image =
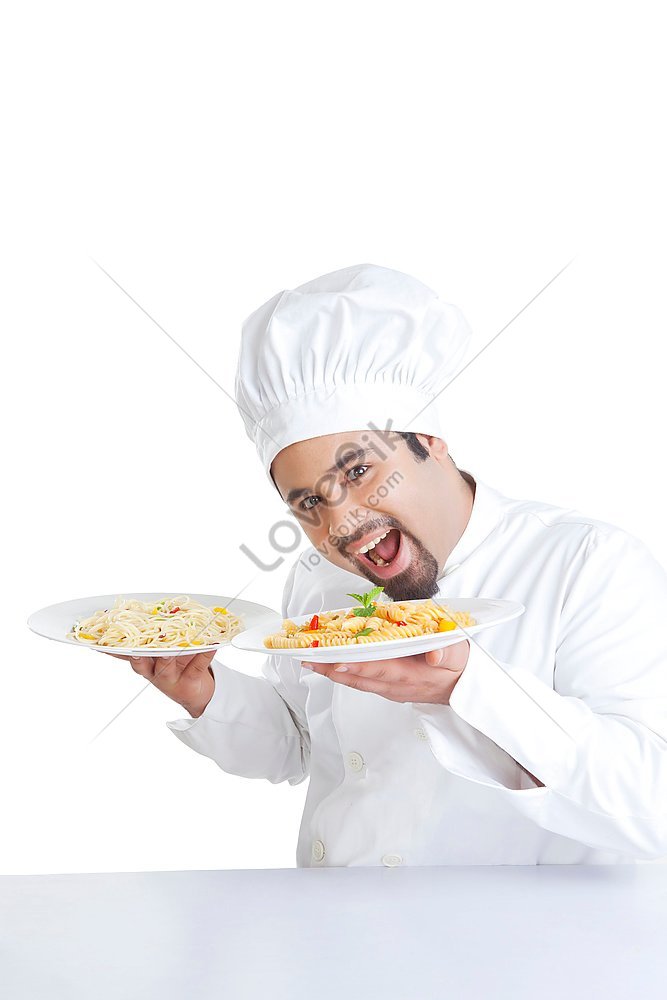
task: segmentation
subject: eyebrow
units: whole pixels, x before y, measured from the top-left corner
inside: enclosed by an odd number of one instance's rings
[[[323,479],[336,473],[336,471],[342,471],[352,463],[359,463],[361,459],[365,458],[372,453],[370,448],[359,448],[358,450],[345,452],[332,466],[323,473],[320,479]],[[284,501],[290,503],[302,497],[313,495],[313,488],[297,488],[289,491]]]

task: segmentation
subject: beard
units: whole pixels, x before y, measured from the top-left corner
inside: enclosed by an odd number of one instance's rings
[[[365,577],[375,585],[384,588],[384,593],[393,601],[422,600],[434,597],[438,591],[438,563],[435,557],[417,537],[393,517],[385,517],[382,522],[377,522],[378,533],[388,528],[395,528],[401,532],[402,536],[401,544],[409,544],[411,551],[410,563],[405,569],[388,578],[382,578],[373,573],[372,567],[366,564],[360,565],[359,560],[340,547],[339,552],[354,565],[356,573],[361,571]],[[344,538],[346,545],[354,544],[371,530],[375,530],[376,526],[375,522],[365,522],[362,530]]]

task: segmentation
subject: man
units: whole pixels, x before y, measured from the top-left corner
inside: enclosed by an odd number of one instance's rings
[[[298,866],[581,863],[610,863],[667,856],[667,578],[641,541],[619,528],[546,503],[513,500],[455,466],[440,426],[435,401],[459,366],[470,335],[462,315],[413,278],[385,268],[359,264],[272,297],[245,322],[237,380],[237,404],[271,481],[313,544],[295,563],[284,590],[283,614],[288,617],[349,605],[362,577],[394,599],[480,597],[517,600],[526,606],[523,616],[433,653],[364,663],[314,664],[269,655],[261,678],[244,675],[205,655],[132,665],[188,710],[191,718],[167,723],[179,739],[230,773],[296,784],[311,777],[296,853]]]

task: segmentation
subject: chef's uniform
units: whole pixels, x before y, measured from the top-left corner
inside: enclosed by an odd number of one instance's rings
[[[225,667],[223,650],[212,665],[216,681],[213,697],[200,717],[166,723],[183,743],[216,762],[225,772],[294,785],[310,779],[297,847],[297,866],[544,864],[624,863],[667,857],[667,574],[640,540],[619,527],[543,502],[510,498],[469,473],[463,473],[476,486],[471,515],[439,578],[439,598],[498,598],[521,602],[527,610],[517,619],[485,630],[471,638],[469,659],[447,705],[396,702],[337,683],[301,667],[298,659],[268,655],[260,678]],[[286,618],[350,604],[346,593],[361,590],[360,577],[335,566],[309,547],[294,564],[285,587],[282,611]],[[384,270],[364,265],[343,271],[336,294],[349,294],[350,275],[382,283]],[[255,427],[253,434],[267,465],[284,439],[274,412],[271,427],[278,437],[271,447]],[[292,404],[266,397],[259,403],[244,392],[244,404],[260,425],[263,410]],[[318,434],[359,428],[359,410]],[[266,334],[279,301],[275,298],[260,320]],[[310,429],[300,425],[293,433],[314,437],[312,399]],[[283,378],[284,389],[298,405],[299,391]],[[333,275],[321,279],[330,293]],[[413,312],[423,322],[424,312],[413,305]],[[346,302],[342,322],[352,310]]]

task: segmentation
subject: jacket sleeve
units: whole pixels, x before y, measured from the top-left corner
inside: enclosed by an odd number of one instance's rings
[[[299,662],[290,658],[268,655],[263,666],[261,677],[244,674],[214,660],[211,665],[215,678],[214,695],[200,717],[166,722],[167,726],[186,746],[211,759],[224,771],[249,778],[263,778],[275,784],[287,780],[292,786],[301,783],[309,775],[310,741],[303,704],[304,686],[299,683]],[[288,579],[285,590],[284,604],[288,598],[294,573]]]
[[[495,660],[478,641],[472,640],[468,664],[452,692],[449,706],[413,705],[430,739],[432,750],[442,766],[460,776],[487,786],[491,793],[505,798],[516,810],[545,829],[597,848],[648,860],[667,856],[667,574],[639,540],[619,529],[614,533],[591,536],[585,561],[563,601],[555,660],[552,664],[509,664]],[[552,686],[540,678],[553,676]],[[514,761],[522,767],[518,779]]]

